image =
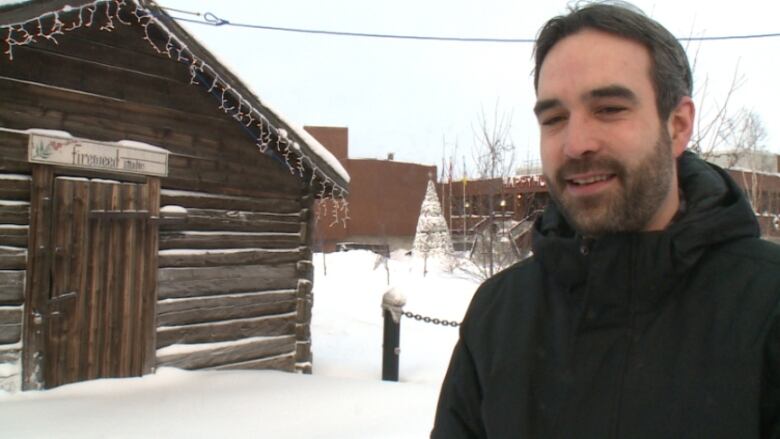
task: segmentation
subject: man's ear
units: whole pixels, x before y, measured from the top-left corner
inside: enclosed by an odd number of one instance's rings
[[[692,136],[695,116],[695,106],[691,97],[687,96],[683,96],[675,108],[671,112],[667,121],[667,126],[668,132],[671,138],[672,146],[672,150],[675,158],[680,156],[686,148]]]

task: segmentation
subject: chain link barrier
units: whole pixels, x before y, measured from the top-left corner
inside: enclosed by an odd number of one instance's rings
[[[409,312],[404,310],[403,315],[410,318],[427,323],[432,323],[436,325],[448,326],[453,327],[458,327],[461,323],[454,321],[450,321],[443,319],[433,318],[426,316]]]

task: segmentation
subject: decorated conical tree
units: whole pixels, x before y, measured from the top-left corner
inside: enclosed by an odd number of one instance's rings
[[[413,247],[413,253],[427,258],[429,256],[451,256],[453,252],[453,248],[450,235],[447,226],[435,188],[433,181],[429,180],[425,196],[420,210]]]

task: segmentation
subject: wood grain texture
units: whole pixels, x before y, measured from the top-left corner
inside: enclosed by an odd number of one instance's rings
[[[22,332],[23,311],[21,307],[12,307],[0,306],[0,344],[16,343],[20,341]]]
[[[158,309],[157,320],[159,325],[178,325],[244,318],[287,313],[294,311],[296,306],[295,290],[282,290],[272,292],[250,293],[246,294],[163,300],[158,303]]]
[[[304,255],[300,249],[239,249],[217,250],[188,253],[175,251],[161,251],[159,255],[159,264],[160,268],[175,267],[207,267],[220,266],[243,265],[280,264],[300,261]]]
[[[23,302],[25,289],[26,273],[24,270],[0,270],[0,304],[18,304]]]
[[[45,333],[41,318],[48,313],[48,297],[50,286],[51,254],[51,229],[50,224],[52,207],[51,202],[52,196],[53,174],[51,167],[35,164],[32,168],[33,182],[30,206],[30,224],[32,232],[28,246],[29,265],[26,274],[25,288],[24,337],[23,342],[25,347],[22,364],[23,375],[22,386],[24,390],[41,388],[45,382],[42,373],[44,367],[42,354],[45,350]]]
[[[199,343],[235,340],[243,338],[261,336],[293,335],[295,327],[295,312],[281,315],[246,319],[240,319],[210,323],[176,326],[162,326],[157,329],[157,347],[161,348],[176,343]]]
[[[254,266],[237,266],[190,268],[168,268],[160,269],[158,273],[158,295],[160,299],[183,297],[189,297],[248,292],[256,292],[279,289],[293,289],[297,284],[294,264],[282,264],[275,266],[258,265]]]
[[[26,244],[24,248],[6,247],[0,247],[0,272],[7,270],[24,270],[27,265],[27,247]],[[1,278],[0,281],[0,290],[1,292],[5,284]],[[0,304],[2,301],[2,293],[0,292]]]

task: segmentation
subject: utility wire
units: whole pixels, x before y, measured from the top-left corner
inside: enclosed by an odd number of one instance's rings
[[[171,11],[196,16],[203,16],[202,20],[171,16],[176,20],[198,24],[214,26],[228,26],[286,32],[311,34],[357,37],[410,40],[490,43],[535,43],[535,39],[529,38],[491,38],[469,37],[431,36],[351,32],[282,27],[243,23],[234,23],[218,17],[210,12],[202,13],[164,7],[162,8]],[[754,39],[780,37],[780,33],[765,33],[761,34],[753,34],[718,36],[686,37],[679,37],[678,41],[714,41]]]
[[[533,43],[535,39],[517,39],[483,38],[453,37],[435,36],[405,35],[334,31],[315,29],[310,29],[292,28],[260,25],[256,24],[234,23],[219,18],[208,12],[203,14],[204,20],[199,20],[177,17],[172,17],[179,21],[189,22],[203,25],[220,26],[224,25],[238,27],[278,31],[298,33],[327,35],[357,37],[381,38],[386,39],[420,40],[435,41],[474,42],[513,43]]]

